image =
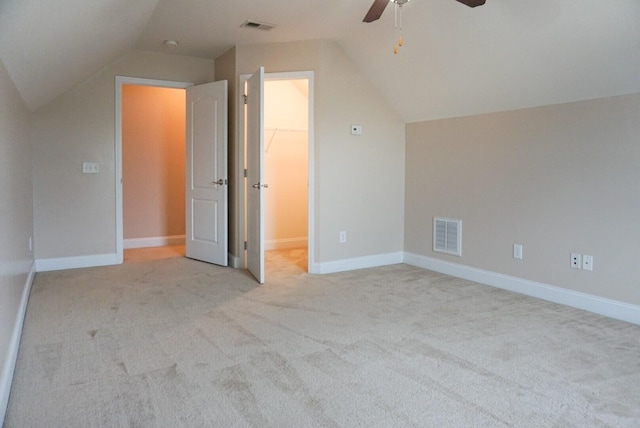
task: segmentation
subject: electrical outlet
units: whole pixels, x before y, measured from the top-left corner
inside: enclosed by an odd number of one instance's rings
[[[581,255],[577,253],[571,253],[570,266],[574,269],[581,269]]]
[[[347,241],[347,236],[346,231],[340,231],[339,234],[339,242],[342,243],[346,243]]]
[[[513,247],[513,258],[516,259],[522,259],[523,257],[523,246],[520,244],[514,244]]]
[[[354,135],[362,135],[362,126],[360,125],[351,125],[351,134]]]
[[[591,255],[583,255],[582,260],[582,269],[589,271],[593,271],[593,256]]]

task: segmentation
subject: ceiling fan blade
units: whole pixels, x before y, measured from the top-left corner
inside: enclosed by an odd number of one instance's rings
[[[379,19],[386,7],[390,0],[374,0],[374,1],[371,7],[362,21],[368,23]]]
[[[480,6],[485,4],[486,0],[456,0],[459,2],[473,8],[473,7]]]

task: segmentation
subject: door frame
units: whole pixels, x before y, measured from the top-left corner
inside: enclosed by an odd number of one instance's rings
[[[123,182],[122,177],[123,173],[122,168],[122,86],[128,84],[142,86],[148,86],[165,88],[184,89],[194,85],[194,83],[131,77],[123,76],[116,76],[115,81],[115,180],[116,198],[115,202],[116,220],[116,255],[117,263],[121,264],[124,260],[123,216]]]
[[[307,246],[308,254],[307,272],[312,274],[315,258],[315,150],[314,138],[315,134],[314,114],[314,71],[293,71],[289,72],[264,73],[265,81],[284,80],[308,80],[308,86],[308,180],[308,242]],[[247,223],[246,206],[246,179],[243,172],[246,168],[245,125],[245,108],[243,97],[246,82],[253,74],[241,74],[238,80],[238,109],[236,157],[237,163],[236,182],[241,184],[237,186],[237,192],[238,210],[236,215],[240,217],[238,224],[238,240],[238,266],[233,267],[247,267],[246,254],[243,244],[246,240]]]

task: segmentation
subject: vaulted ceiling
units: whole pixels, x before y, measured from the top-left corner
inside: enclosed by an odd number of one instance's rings
[[[367,24],[361,21],[373,0],[236,0],[232,1],[212,0],[0,0],[0,56],[26,103],[33,111],[91,76],[104,66],[135,49],[203,57],[213,59],[235,45],[329,38],[339,43],[365,75],[379,88],[380,92],[406,122],[506,110],[631,93],[640,92],[640,5],[639,0],[488,0],[483,7],[469,8],[453,0],[412,0],[403,7],[403,29],[394,28],[394,6],[390,4],[379,21]],[[240,28],[245,19],[278,25],[270,31]],[[169,39],[180,41],[176,48],[168,50],[163,42]],[[393,47],[401,36],[405,41],[395,56]]]

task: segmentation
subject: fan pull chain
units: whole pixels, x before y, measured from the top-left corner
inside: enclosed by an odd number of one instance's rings
[[[395,30],[402,30],[402,6],[410,0],[391,0],[395,5],[394,9],[395,13]],[[394,54],[398,54],[399,48],[403,46],[403,38],[399,37],[397,44],[393,47]]]
[[[402,30],[402,5],[404,4],[400,4],[394,1],[395,5],[395,28],[399,30]],[[403,46],[403,41],[402,37],[399,37],[398,42],[394,47],[393,52],[394,50],[394,54],[398,54],[399,48]]]
[[[395,28],[401,30],[402,28],[402,4],[399,4],[394,2],[395,8]]]

